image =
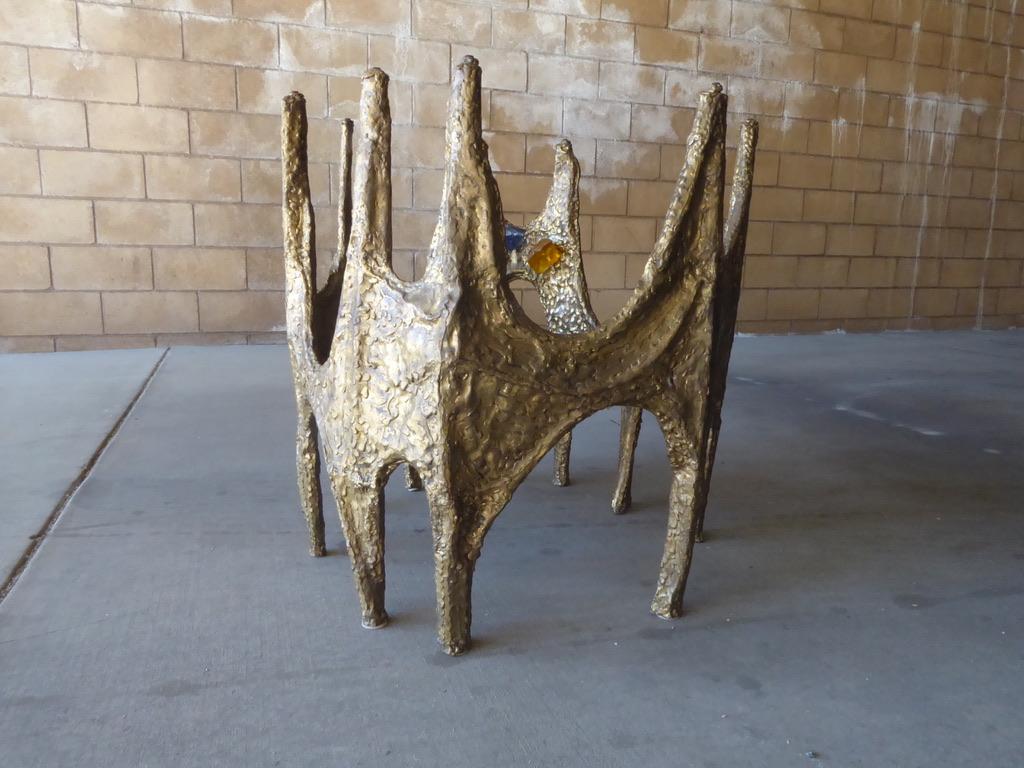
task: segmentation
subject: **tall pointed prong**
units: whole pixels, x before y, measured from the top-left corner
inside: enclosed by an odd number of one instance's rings
[[[624,514],[632,504],[631,491],[636,449],[641,425],[642,409],[634,406],[622,406],[620,420],[620,437],[617,482],[612,501],[612,510],[614,514]]]
[[[570,463],[572,436],[572,432],[570,429],[556,444],[554,450],[554,461],[553,484],[561,488],[570,484]]]
[[[323,557],[326,552],[322,494],[320,482],[320,463],[318,429],[313,411],[304,394],[297,394],[298,420],[296,442],[296,462],[300,503],[308,528],[310,547],[310,554],[314,557]]]
[[[347,253],[347,259],[359,259],[368,267],[384,271],[391,270],[392,227],[391,216],[391,121],[388,97],[388,77],[382,70],[374,68],[367,71],[362,80],[359,125],[359,144],[352,175],[352,196],[351,225]]]
[[[313,349],[313,309],[316,268],[314,213],[310,195],[307,158],[307,124],[305,100],[302,94],[294,92],[284,98],[282,106],[282,182],[287,331],[293,367],[297,374],[312,370],[315,360]]]
[[[343,119],[341,127],[341,136],[338,171],[338,248],[335,262],[332,266],[332,272],[342,269],[351,234],[352,218],[352,161],[353,123],[352,119]]]
[[[670,619],[682,616],[685,587],[692,560],[693,547],[696,536],[695,495],[700,484],[700,464],[695,450],[687,450],[685,457],[671,456],[673,475],[669,504],[669,515],[665,545],[655,594],[651,607],[652,612],[661,618]]]

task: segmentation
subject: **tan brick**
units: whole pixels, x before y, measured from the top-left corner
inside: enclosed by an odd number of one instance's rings
[[[0,41],[42,46],[72,47],[78,44],[78,33],[76,21],[76,3],[70,0],[4,0],[0,5]]]
[[[449,82],[450,62],[450,46],[445,43],[371,36],[369,42],[369,65],[381,68],[396,80],[410,80],[416,82],[445,83]]]
[[[155,286],[158,290],[227,290],[244,289],[246,285],[246,253],[240,249],[158,248],[153,250],[153,271]]]
[[[776,254],[807,255],[817,255],[824,254],[826,241],[826,229],[824,225],[818,224],[796,223],[788,223],[778,222],[773,228],[772,252]]]
[[[602,3],[601,14],[602,18],[611,20],[631,22],[639,24],[664,27],[667,23],[669,0],[606,0]]]
[[[240,168],[237,160],[198,158],[151,155],[146,158],[146,181],[148,197],[159,200],[237,201],[241,199]]]
[[[565,49],[565,35],[566,17],[559,14],[543,13],[532,10],[508,9],[494,8],[492,23],[492,41],[494,45],[510,49],[551,53],[563,53]]]
[[[530,7],[545,11],[597,18],[600,14],[601,0],[531,0]]]
[[[89,133],[90,144],[93,148],[121,151],[172,152],[183,153],[188,152],[189,144],[187,117],[185,111],[153,107],[141,107],[91,103],[88,107]]]
[[[597,171],[600,176],[617,178],[654,180],[660,177],[660,147],[655,144],[642,144],[620,141],[602,141],[597,143]]]
[[[867,308],[865,314],[870,317],[908,317],[911,313],[911,293],[909,289],[880,288],[870,290]]]
[[[93,242],[92,205],[89,201],[15,197],[0,197],[0,220],[3,224],[3,239],[10,242],[87,243]]]
[[[210,346],[243,345],[249,343],[249,334],[240,332],[232,333],[180,333],[158,334],[156,338],[156,345],[160,347],[175,346]],[[252,340],[254,344],[259,342]]]
[[[702,71],[752,76],[757,74],[760,57],[759,47],[756,43],[748,41],[709,37],[703,37],[701,41],[699,63],[699,67]]]
[[[628,205],[627,212],[629,216],[635,216],[662,217],[666,214],[675,186],[672,182],[638,180],[629,182],[628,193]]]
[[[109,153],[94,151],[74,151],[40,150],[40,156],[43,190],[49,196],[140,198],[145,196],[142,159],[139,155]]]
[[[4,147],[0,145],[0,167],[3,171],[0,175],[0,194],[6,194],[19,195],[40,193],[40,178],[39,163],[36,150],[27,148]]]
[[[930,317],[952,315],[955,311],[957,293],[956,289],[923,288],[915,291],[913,306],[913,313],[918,316]]]
[[[366,2],[366,0],[327,0],[327,23],[341,28],[366,32],[399,36],[406,35],[410,32],[410,0],[390,0],[390,2]]]
[[[893,287],[925,287],[938,286],[940,279],[941,262],[937,259],[919,258],[897,259]]]
[[[54,341],[53,337],[47,336],[24,336],[18,337],[0,336],[0,352],[8,354],[24,353],[50,352],[54,351]]]
[[[669,14],[669,27],[708,34],[721,35],[728,35],[730,31],[730,23],[731,9],[729,5],[717,0],[671,0]]]
[[[417,39],[438,40],[480,46],[491,45],[491,10],[486,7],[453,3],[446,0],[416,0],[413,4],[412,21],[413,34]]]
[[[998,291],[996,306],[997,310],[1000,314],[1009,314],[1024,315],[1024,288],[1005,288]]]
[[[277,206],[212,204],[196,204],[195,209],[196,231],[196,242],[200,245],[223,246],[274,246],[280,244],[283,238],[279,213]]]
[[[767,291],[762,289],[744,289],[740,296],[738,311],[738,320],[742,321],[763,320],[766,314],[767,296]]]
[[[86,333],[98,334],[103,332],[99,294],[83,292],[44,292],[6,293],[0,301],[0,336],[20,336]]]
[[[836,158],[833,165],[832,182],[832,187],[838,190],[861,191],[879,191],[881,187],[881,181],[883,167],[881,163],[876,162]]]
[[[246,20],[209,17],[185,16],[183,22],[184,56],[188,60],[243,66],[276,67],[278,63],[278,35],[276,25]],[[282,27],[282,48],[288,30],[295,29],[290,27]]]
[[[411,126],[395,126],[392,135],[392,160],[395,166],[408,168],[427,167],[441,168],[444,161],[444,131],[438,128]]]
[[[193,242],[192,206],[181,203],[133,202],[96,201],[96,215],[97,239],[99,243],[120,244],[168,245],[189,244]]]
[[[281,165],[277,160],[243,160],[241,169],[242,183],[242,198],[247,203],[267,203],[280,204],[282,191]],[[315,205],[328,205],[331,199],[331,183],[328,165],[315,163],[308,166],[311,195]],[[397,173],[393,173],[393,177],[397,177]]]
[[[182,11],[208,15],[231,16],[231,0],[134,0],[134,5],[152,9]]]
[[[713,76],[702,73],[697,75],[687,71],[669,71],[666,76],[666,87],[665,102],[669,105],[693,109],[698,104],[700,94],[708,89],[714,81]]]
[[[625,256],[621,254],[601,253],[584,253],[583,262],[588,288],[593,291],[600,291],[610,289],[620,289],[625,287]]]
[[[634,29],[632,25],[615,22],[570,18],[566,22],[566,53],[573,56],[582,56],[600,59],[604,61],[609,59],[629,62],[633,60],[634,40]]]
[[[202,292],[199,295],[199,308],[203,331],[261,331],[282,330],[284,326],[284,296],[282,292],[250,291],[210,293]]]
[[[786,46],[763,44],[760,47],[760,75],[765,78],[778,80],[808,82],[813,79],[814,57],[813,51],[808,49],[796,49]]]
[[[786,155],[781,156],[778,182],[780,186],[801,188],[826,189],[831,185],[832,173],[832,159],[828,157],[821,157],[805,155]]]
[[[33,146],[51,146],[80,147],[85,146],[87,137],[84,107],[78,103],[11,97],[0,97],[0,142]]]
[[[490,160],[492,167],[495,171],[518,173],[524,172],[525,167],[525,147],[526,141],[524,136],[511,134],[498,134],[486,133],[484,138],[488,145]]]
[[[272,290],[280,290],[284,288],[284,258],[280,248],[251,248],[246,250],[246,265],[247,285],[249,289]]]
[[[837,94],[834,89],[798,83],[788,83],[786,87],[785,108],[787,116],[831,121],[836,114],[838,101]]]
[[[902,62],[873,58],[868,60],[866,71],[866,84],[869,89],[889,93],[905,93],[908,89],[908,85],[910,81],[910,67]]]
[[[274,158],[280,156],[280,118],[270,115],[238,114],[211,112],[191,112],[190,117],[192,154],[241,157]]]
[[[892,285],[894,281],[897,262],[893,259],[875,257],[871,258],[852,258],[850,265],[847,284],[856,287],[883,287]]]
[[[944,36],[906,28],[896,29],[896,42],[892,57],[900,61],[913,61],[919,64],[937,66],[942,63],[943,56]]]
[[[750,215],[752,221],[778,221],[783,220],[798,221],[802,218],[804,194],[802,189],[774,189],[769,191],[761,191],[755,190],[751,200],[751,211]]]
[[[794,256],[752,256],[744,263],[743,282],[744,288],[786,288],[795,286],[799,259]]]
[[[198,319],[196,294],[192,292],[118,292],[103,294],[103,311],[104,329],[106,333],[137,333],[186,332],[198,330]]]
[[[698,36],[694,34],[650,27],[636,27],[636,61],[640,63],[697,69]]]
[[[768,292],[765,317],[769,320],[813,319],[818,317],[819,291],[811,289],[778,289]]]
[[[52,247],[50,256],[53,286],[57,290],[147,290],[152,288],[152,273],[149,248],[69,247]]]
[[[527,55],[521,51],[499,50],[488,48],[475,48],[463,46],[452,46],[452,63],[460,62],[465,55],[471,55],[479,61],[482,71],[482,87],[518,91],[525,91],[527,87]]]
[[[49,288],[51,282],[47,250],[44,246],[21,245],[0,245],[0,290],[41,290]]]
[[[846,285],[846,281],[849,264],[849,259],[843,257],[823,256],[814,255],[801,257],[798,264],[795,285],[799,287],[837,287]]]
[[[600,83],[599,92],[600,98],[616,101],[628,101],[636,103],[659,104],[664,103],[665,83],[665,74],[663,70],[654,67],[601,61],[600,66]]]
[[[79,351],[117,349],[128,349],[148,347],[154,346],[154,337],[149,334],[118,334],[114,335],[83,335],[61,336],[56,338],[56,351]]]
[[[550,177],[513,174],[498,174],[497,179],[504,209],[511,212],[520,212],[535,213],[540,211],[547,196],[550,185]]]
[[[897,195],[859,193],[857,197],[855,215],[855,221],[859,224],[874,224],[893,225],[899,223],[901,198]]]
[[[729,80],[728,94],[730,110],[734,113],[744,113],[756,115],[760,118],[769,115],[780,115],[784,114],[785,92],[784,84],[760,79],[737,77],[733,76]]]
[[[820,293],[819,315],[824,318],[863,318],[867,313],[869,294],[868,289],[823,289]]]
[[[870,226],[856,226],[848,224],[830,224],[828,228],[826,247],[826,253],[830,255],[855,256],[871,256],[874,252],[874,245],[876,234],[875,228]]]
[[[429,247],[437,217],[435,211],[405,211],[395,211],[393,219],[394,245],[395,249],[416,250],[424,250]]]
[[[741,2],[733,2],[731,25],[731,35],[764,42],[785,43],[789,37],[790,13],[788,9],[775,7],[765,4]]]
[[[531,93],[564,96],[586,99],[592,99],[597,96],[598,86],[598,62],[563,56],[551,56],[540,54],[530,55],[529,68],[529,89]]]
[[[0,45],[0,93],[15,95],[27,95],[30,91],[30,83],[28,63],[28,54],[26,49],[15,46]]]
[[[138,94],[134,60],[127,57],[106,55],[89,52],[65,51],[49,49],[31,49],[30,54],[33,93],[38,96],[66,99],[81,99],[130,103],[137,102]]]
[[[650,219],[594,216],[594,237],[593,250],[599,252],[636,253],[649,253],[653,247],[656,236],[656,219]]]
[[[943,287],[974,287],[980,285],[985,266],[984,260],[976,259],[955,258],[942,260],[940,284]]]
[[[143,57],[180,58],[182,54],[182,37],[181,20],[179,14],[117,6],[98,5],[83,3],[78,5],[78,19],[81,48],[86,49]]]
[[[613,102],[604,102],[588,99],[583,100],[565,99],[563,114],[567,133],[573,136],[616,139],[629,139],[630,123],[630,108],[628,104]]]
[[[815,62],[815,83],[841,87],[857,87],[864,83],[866,76],[867,60],[865,56],[846,53],[826,52],[817,52]]]
[[[281,25],[281,68],[286,70],[313,71],[339,75],[361,75],[367,66],[367,37],[362,34],[333,30],[323,30]]]
[[[894,52],[897,28],[888,25],[868,22],[852,19],[848,19],[845,26],[846,30],[842,47],[847,52],[885,59],[891,58]]]
[[[145,105],[206,109],[234,109],[236,105],[235,82],[235,71],[232,67],[188,62],[139,59],[138,64],[140,102]],[[249,74],[250,70],[240,70],[239,75]]]
[[[508,92],[495,92],[491,99],[491,116],[490,125],[493,130],[546,134],[559,134],[562,129],[562,104],[560,99],[546,96],[520,94]]]
[[[234,0],[234,15],[241,18],[268,21],[296,22],[301,24],[316,25],[321,24],[324,18],[324,6],[325,0]]]
[[[794,45],[827,50],[838,50],[843,47],[844,34],[844,26],[848,26],[849,22],[844,18],[795,9],[791,11],[790,35],[789,42]]]
[[[593,309],[600,323],[605,323],[623,308],[633,295],[633,289],[605,289],[592,292],[591,300]]]

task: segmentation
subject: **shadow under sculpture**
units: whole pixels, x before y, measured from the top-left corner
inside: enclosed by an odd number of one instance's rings
[[[297,92],[284,99],[282,124],[287,325],[299,417],[297,452],[300,491],[315,556],[325,552],[317,441],[321,439],[350,557],[366,628],[386,624],[383,492],[388,475],[403,462],[415,468],[427,493],[434,549],[439,641],[447,653],[460,654],[470,645],[472,575],[487,531],[529,471],[574,425],[594,412],[617,404],[648,408],[663,427],[673,474],[667,535],[652,611],[663,618],[679,617],[695,534],[697,501],[705,492],[711,425],[707,418],[717,374],[713,362],[727,335],[731,342],[749,201],[756,124],[743,125],[729,223],[723,232],[726,99],[719,86],[701,96],[681,175],[653,254],[630,302],[608,324],[581,334],[558,335],[529,320],[508,288],[501,204],[481,130],[480,66],[469,56],[454,71],[446,132],[446,153],[441,207],[424,275],[414,284],[398,279],[391,267],[390,119],[386,74],[373,68],[363,77],[358,150],[350,163],[351,125],[344,126],[342,154],[343,199],[339,207],[340,251],[322,291],[315,290],[314,215],[308,186],[305,101]]]

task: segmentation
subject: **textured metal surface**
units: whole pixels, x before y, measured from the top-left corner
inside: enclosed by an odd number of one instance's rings
[[[579,165],[568,140],[563,140],[556,146],[552,186],[542,213],[527,225],[523,244],[509,255],[508,270],[510,278],[527,280],[536,288],[549,329],[558,334],[581,334],[597,328],[599,324],[590,302],[582,258],[579,225]],[[623,434],[620,444],[618,478],[611,508],[618,515],[629,508],[633,458],[639,433],[641,409],[626,405],[621,411]],[[553,481],[557,487],[569,484],[570,471],[571,431],[555,447]],[[548,269],[539,272],[530,267],[534,256],[549,241],[562,247],[562,258]]]
[[[322,502],[314,475],[316,444],[321,440],[350,555],[366,627],[386,624],[382,491],[388,475],[403,461],[414,467],[428,496],[434,550],[439,639],[447,653],[458,654],[470,646],[472,576],[487,531],[531,468],[584,417],[615,404],[648,408],[662,424],[673,472],[667,536],[652,610],[661,617],[679,617],[697,523],[698,500],[707,494],[709,392],[716,370],[711,357],[736,310],[735,295],[723,291],[743,249],[723,247],[725,99],[719,86],[701,96],[680,177],[651,258],[630,302],[607,325],[567,336],[551,332],[528,319],[508,288],[500,199],[480,127],[480,66],[468,56],[454,72],[446,135],[446,155],[440,214],[423,278],[413,284],[398,279],[391,269],[390,119],[384,73],[372,69],[364,77],[351,190],[342,187],[342,200],[352,211],[345,258],[337,260],[337,320],[331,324],[321,314],[332,294],[318,294],[315,287],[314,223],[307,170],[305,105],[299,93],[285,98],[283,109],[284,213],[288,335],[299,410],[298,445],[301,495],[315,554],[322,554]],[[748,123],[739,166],[750,172],[756,127]],[[731,213],[741,225],[747,216],[745,203]]]

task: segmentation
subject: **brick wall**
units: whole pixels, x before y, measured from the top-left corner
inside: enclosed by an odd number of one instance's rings
[[[472,52],[484,65],[484,118],[506,210],[515,222],[539,208],[548,189],[554,141],[563,134],[572,139],[584,171],[582,228],[590,286],[602,317],[623,304],[645,261],[679,167],[697,91],[720,79],[729,93],[734,129],[742,112],[760,116],[762,129],[741,315],[743,330],[768,332],[1007,326],[1024,318],[1021,253],[1024,246],[1024,25],[1012,0],[401,0],[1,0],[0,10],[0,345],[9,350],[279,340],[283,316],[279,213],[279,98],[293,88],[305,92],[311,116],[311,168],[322,250],[332,249],[339,118],[355,115],[361,71],[373,64],[392,74],[396,270],[407,279],[420,274],[438,203],[447,84],[452,63]],[[523,303],[536,312],[536,298],[524,291]]]

